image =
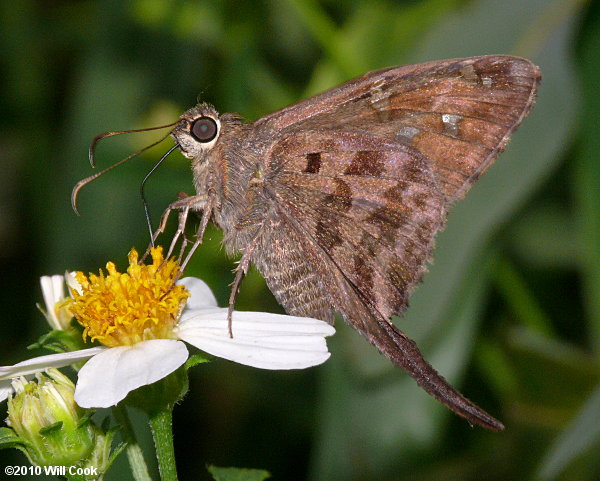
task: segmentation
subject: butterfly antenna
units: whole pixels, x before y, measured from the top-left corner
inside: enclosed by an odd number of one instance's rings
[[[148,204],[145,195],[144,189],[146,183],[148,179],[157,169],[168,156],[175,150],[180,147],[177,143],[167,151],[162,157],[150,170],[146,175],[142,181],[140,187],[140,192],[144,208],[145,215],[150,234],[151,244],[154,248],[154,234]]]
[[[140,155],[140,154],[162,142],[169,136],[171,131],[157,141],[117,162],[107,168],[80,181],[74,186],[71,197],[71,203],[74,211],[78,216],[80,214],[77,208],[77,197],[79,192],[83,187],[99,177],[129,160]],[[175,125],[178,121],[168,124],[149,128],[107,132],[97,135],[93,140],[89,149],[89,158],[90,164],[94,169],[95,165],[95,148],[99,141],[105,138],[121,134],[141,132],[166,128]]]

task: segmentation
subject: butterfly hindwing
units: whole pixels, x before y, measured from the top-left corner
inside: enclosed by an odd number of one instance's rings
[[[396,255],[385,242],[368,245],[363,237],[357,242],[352,235],[330,244],[335,237],[347,234],[355,220],[348,216],[335,227],[331,222],[328,235],[318,235],[319,209],[311,208],[311,204],[331,203],[331,209],[344,205],[345,193],[324,199],[308,188],[304,193],[285,191],[289,188],[282,183],[273,188],[277,198],[263,227],[259,251],[255,262],[270,288],[288,312],[300,315],[319,315],[314,306],[322,306],[325,301],[329,315],[334,309],[384,355],[411,375],[423,389],[470,422],[495,430],[501,429],[503,425],[463,396],[444,380],[423,357],[415,343],[392,325],[384,312],[390,308],[390,300],[400,300],[403,306],[406,302],[408,290],[403,276],[408,270],[393,265],[392,259]],[[375,295],[375,289],[384,292],[383,296]],[[396,278],[388,279],[389,272],[394,272]],[[369,234],[371,240],[377,236]],[[300,294],[297,300],[293,294]]]
[[[303,233],[290,228],[289,224],[283,217],[272,215],[263,227],[263,232],[256,250],[262,254],[253,259],[256,266],[263,276],[275,298],[285,309],[287,314],[320,319],[333,325],[334,319],[332,305],[321,274],[315,267],[315,262],[299,247]]]
[[[267,181],[267,188],[277,204],[300,221],[301,232],[318,245],[368,303],[385,317],[401,312],[406,307],[408,295],[415,283],[420,279],[433,246],[433,239],[445,220],[444,198],[437,188],[433,173],[426,160],[417,152],[403,145],[384,141],[365,134],[342,132],[304,132],[292,134],[271,151],[269,162],[273,174]],[[318,154],[319,164],[314,160]]]

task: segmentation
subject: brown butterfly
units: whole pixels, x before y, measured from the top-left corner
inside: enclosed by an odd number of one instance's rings
[[[163,231],[170,211],[180,210],[179,227],[171,246],[181,239],[185,248],[184,229],[189,211],[203,211],[197,242],[189,249],[184,266],[200,242],[209,219],[224,231],[224,244],[230,253],[242,253],[230,299],[230,313],[242,278],[252,262],[264,277],[271,291],[289,314],[318,318],[333,324],[335,311],[396,365],[404,369],[427,392],[473,424],[493,430],[502,430],[504,425],[464,397],[444,380],[421,354],[415,343],[390,322],[390,316],[404,312],[410,294],[425,273],[437,232],[443,228],[448,210],[494,162],[533,104],[540,79],[539,69],[526,59],[508,56],[482,56],[376,70],[248,124],[235,114],[221,114],[204,102],[185,112],[170,133],[183,154],[191,159],[196,195],[179,199],[166,210],[156,235]],[[78,183],[73,194],[74,202],[78,191],[90,178]]]

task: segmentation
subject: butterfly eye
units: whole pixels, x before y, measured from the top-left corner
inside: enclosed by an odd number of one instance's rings
[[[213,118],[209,117],[201,117],[194,121],[192,125],[191,132],[194,138],[200,142],[205,143],[212,141],[216,136],[218,132],[218,127],[217,123]]]

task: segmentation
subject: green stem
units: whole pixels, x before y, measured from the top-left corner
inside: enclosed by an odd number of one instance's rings
[[[112,408],[114,416],[121,428],[121,435],[123,439],[127,444],[126,451],[133,477],[135,481],[152,481],[145,461],[143,455],[142,449],[138,443],[125,407],[119,405]]]
[[[172,428],[172,411],[167,409],[159,412],[150,416],[150,425],[154,439],[156,454],[160,471],[161,481],[177,481],[177,476],[174,451]]]

